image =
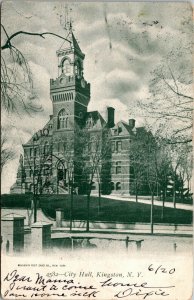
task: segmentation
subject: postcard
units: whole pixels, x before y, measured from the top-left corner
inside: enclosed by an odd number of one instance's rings
[[[193,26],[192,5],[187,2],[124,2],[4,1],[1,6],[2,17],[1,32],[1,295],[2,299],[84,299],[111,300],[115,299],[140,300],[187,300],[192,298],[193,266],[193,181],[192,134],[193,118],[192,61],[192,34]]]

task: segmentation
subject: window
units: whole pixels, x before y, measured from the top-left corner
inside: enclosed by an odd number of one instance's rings
[[[29,188],[32,193],[33,191],[33,184],[30,184]]]
[[[64,142],[62,143],[63,149],[64,152],[68,150],[68,149],[67,145],[68,147],[67,142]]]
[[[114,182],[111,182],[111,191],[115,190],[114,189]]]
[[[118,135],[122,132],[122,128],[118,126],[116,129],[113,129],[114,133],[114,135]]]
[[[81,77],[82,73],[82,69],[80,60],[76,60],[75,65],[75,70],[74,68],[75,72],[75,74],[79,79]]]
[[[79,66],[75,65],[75,75],[78,75],[79,73],[78,67]]]
[[[64,145],[62,141],[61,140],[58,144],[58,153],[63,153],[64,151]]]
[[[122,131],[122,128],[120,127],[118,127],[118,133],[119,135]]]
[[[30,147],[30,157],[32,157],[33,151],[32,147],[31,149]]]
[[[83,116],[83,112],[79,112],[79,116],[82,120]]]
[[[116,184],[116,190],[121,190],[121,184],[122,183],[118,182]]]
[[[48,155],[50,153],[50,149],[49,142],[46,141],[44,145],[44,155]]]
[[[34,176],[38,176],[39,175],[39,171],[40,170],[36,169],[34,171]]]
[[[59,112],[58,117],[58,129],[68,128],[69,124],[69,120],[68,113],[65,109],[63,109]]]
[[[111,174],[114,174],[115,172],[115,168],[112,164],[111,166]]]
[[[121,162],[119,161],[117,162],[116,163],[116,174],[121,174]]]
[[[95,190],[96,189],[96,185],[94,181],[93,183],[92,181],[91,190]]]
[[[67,128],[68,127],[69,119],[70,118],[66,117],[65,122],[65,128]]]
[[[116,148],[117,152],[121,152],[122,148],[122,142],[121,141],[117,141],[116,144]]]
[[[62,73],[63,73],[67,75],[69,75],[71,71],[71,67],[70,63],[68,59],[67,59],[63,62],[62,69]]]
[[[86,122],[86,126],[89,128],[92,128],[94,125],[94,121],[91,115],[90,115]]]
[[[46,164],[45,163],[43,170],[43,174],[46,175],[50,175],[51,173],[50,165]]]
[[[115,142],[112,142],[111,146],[112,144],[112,152],[116,151],[115,150]]]
[[[38,156],[37,155],[37,148],[34,148],[34,157]]]

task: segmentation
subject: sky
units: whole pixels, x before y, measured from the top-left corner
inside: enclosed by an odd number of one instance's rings
[[[165,58],[171,53],[172,49],[177,49],[182,45],[187,44],[189,35],[189,21],[192,15],[191,4],[185,3],[150,2],[146,3],[129,2],[95,3],[86,2],[82,3],[68,3],[69,15],[72,19],[74,34],[78,41],[80,47],[85,54],[84,69],[84,78],[91,83],[91,98],[88,110],[99,110],[104,117],[106,106],[113,106],[115,110],[115,117],[116,121],[122,120],[126,121],[130,118],[135,118],[138,126],[143,126],[144,120],[136,108],[137,101],[144,101],[149,95],[149,84],[153,69]],[[44,126],[52,112],[52,105],[49,94],[49,86],[50,78],[56,79],[57,75],[57,61],[56,52],[62,45],[62,40],[56,37],[48,36],[44,38],[20,35],[13,39],[13,44],[23,53],[28,61],[32,72],[34,89],[38,96],[38,100],[42,107],[41,111],[30,117],[24,113],[20,116],[14,113],[6,114],[2,109],[2,125],[9,131],[9,146],[14,148],[17,154],[15,159],[5,167],[2,177],[2,193],[8,193],[10,187],[15,181],[19,154],[23,152],[21,145],[28,141],[33,133]],[[7,1],[2,3],[2,23],[9,35],[20,30],[32,32],[51,32],[66,37],[64,25],[66,6],[65,2],[17,1]],[[183,68],[184,63],[182,59],[179,69]],[[6,36],[2,35],[2,45]]]

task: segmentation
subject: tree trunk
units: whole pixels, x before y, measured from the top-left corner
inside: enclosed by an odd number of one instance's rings
[[[100,213],[101,203],[101,185],[99,181],[99,185],[98,196],[98,215]]]
[[[37,199],[35,194],[33,199],[34,209],[34,223],[37,222]]]
[[[173,207],[176,208],[176,187],[175,182],[174,180],[173,193]]]
[[[89,229],[90,217],[90,193],[88,193],[87,196],[87,219],[86,228],[86,232],[89,232],[90,227]]]
[[[73,186],[71,186],[71,191],[70,206],[70,231],[72,231],[72,227],[73,217]]]
[[[135,192],[136,196],[136,202],[138,202],[138,194],[137,181],[136,183],[136,194]]]
[[[154,226],[153,221],[153,210],[154,206],[153,208],[154,204],[154,195],[152,192],[151,201],[151,207],[150,218],[151,230],[151,234],[153,234],[153,226],[154,228],[153,224]]]
[[[166,190],[164,187],[164,190],[162,192],[162,217],[161,215],[163,221],[164,217],[164,209],[166,194]]]
[[[31,200],[31,210],[29,222],[30,226],[31,226],[32,221],[34,212],[34,194],[33,197]]]

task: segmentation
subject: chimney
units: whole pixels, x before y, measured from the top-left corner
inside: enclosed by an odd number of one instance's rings
[[[128,122],[129,127],[132,129],[135,127],[135,119],[129,119]]]
[[[115,109],[112,107],[107,107],[107,123],[109,128],[110,128],[114,127],[115,123],[114,125],[114,113]]]

